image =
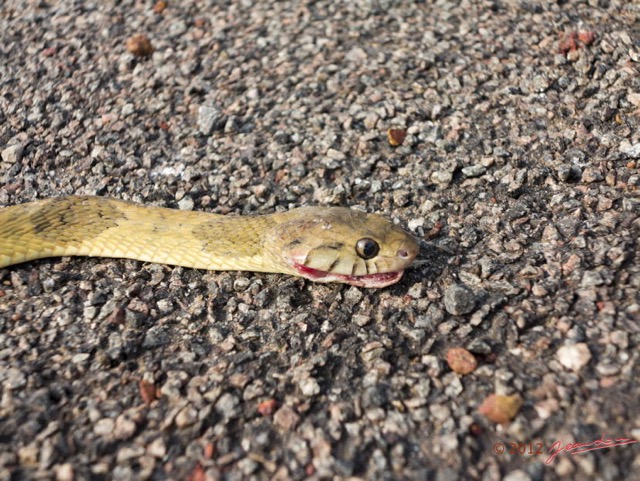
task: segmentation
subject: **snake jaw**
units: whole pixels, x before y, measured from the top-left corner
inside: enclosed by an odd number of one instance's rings
[[[362,275],[358,276],[333,273],[312,268],[293,261],[292,265],[298,275],[307,279],[317,282],[340,282],[358,287],[371,288],[380,288],[388,286],[398,282],[404,274],[403,270],[392,272],[381,273]]]

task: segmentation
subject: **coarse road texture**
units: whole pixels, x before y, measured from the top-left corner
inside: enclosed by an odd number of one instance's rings
[[[236,215],[273,212],[303,205],[347,205],[386,215],[421,238],[420,261],[394,286],[376,290],[313,283],[284,275],[201,271],[122,260],[86,258],[45,259],[0,270],[0,480],[439,480],[640,480],[640,327],[640,173],[640,3],[634,0],[497,0],[211,1],[4,1],[0,3],[0,207],[64,194],[97,195],[168,207]],[[609,444],[627,438],[628,444],[571,455],[566,449],[546,464],[555,442]],[[448,363],[454,348],[465,348],[479,362]],[[499,396],[492,412],[480,407],[493,393]]]

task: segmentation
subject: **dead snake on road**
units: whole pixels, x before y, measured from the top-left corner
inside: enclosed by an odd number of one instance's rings
[[[248,271],[291,274],[319,282],[339,282],[367,288],[383,287],[397,282],[418,253],[418,243],[416,239],[383,217],[345,208],[306,207],[260,216],[231,216],[146,206],[108,198],[88,196],[72,196],[47,199],[0,209],[0,268],[34,259],[59,256],[90,256],[123,258],[202,269]]]

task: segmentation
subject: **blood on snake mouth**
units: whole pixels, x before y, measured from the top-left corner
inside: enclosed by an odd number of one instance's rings
[[[405,271],[398,271],[392,272],[371,274],[358,276],[339,274],[324,271],[308,267],[294,261],[293,266],[300,276],[318,282],[340,282],[359,287],[372,288],[378,288],[385,287],[398,282],[403,275]]]

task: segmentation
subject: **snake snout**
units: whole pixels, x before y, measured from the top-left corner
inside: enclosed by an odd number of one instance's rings
[[[407,234],[401,245],[399,247],[396,252],[396,257],[408,266],[417,256],[419,251],[419,246],[418,241],[414,237]]]

